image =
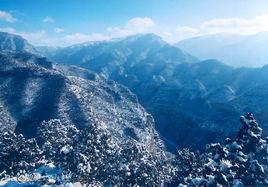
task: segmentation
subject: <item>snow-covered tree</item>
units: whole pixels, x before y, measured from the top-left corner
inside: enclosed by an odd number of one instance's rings
[[[123,186],[157,186],[167,184],[170,179],[170,166],[167,161],[164,151],[158,148],[148,148],[144,144],[125,138],[125,141],[120,141],[117,136],[113,136],[108,130],[102,128],[96,124],[84,128],[79,130],[74,126],[63,124],[58,119],[53,119],[42,123],[38,129],[36,138],[26,140],[22,135],[17,135],[9,131],[0,139],[1,157],[1,173],[4,171],[11,176],[26,177],[28,181],[32,180],[33,184],[63,184],[72,181],[87,185],[97,185],[112,186],[116,185]],[[38,173],[42,175],[34,179],[30,178]],[[27,170],[21,174],[20,173],[23,169]]]
[[[262,134],[262,129],[261,129],[251,113],[246,113],[246,115],[239,118],[242,125],[237,134],[237,137],[233,139],[227,138],[224,144],[216,143],[207,145],[206,151],[204,154],[200,155],[198,160],[190,163],[190,167],[197,165],[202,166],[198,169],[194,169],[186,176],[182,184],[186,184],[189,186],[261,186],[268,185],[268,166],[267,162],[268,154],[268,146],[267,137],[265,140]],[[182,158],[182,160],[189,160],[189,158]]]
[[[122,137],[113,136],[109,131],[96,124],[78,130],[75,126],[60,123],[60,120],[54,119],[42,123],[38,129],[36,138],[26,139],[22,135],[18,135],[10,131],[0,132],[0,180],[8,176],[13,180],[18,181],[22,179],[32,185],[65,185],[70,182],[77,182],[90,186],[163,186],[167,185],[174,186],[259,186],[268,185],[268,141],[262,136],[262,131],[252,114],[248,113],[244,116],[241,116],[240,121],[242,125],[238,132],[236,137],[232,139],[227,138],[224,143],[214,143],[208,144],[204,153],[196,153],[192,152],[188,149],[182,149],[174,156],[172,156],[168,159],[164,151],[156,147],[148,147],[140,142],[126,138],[122,141]]]
[[[75,126],[71,125],[64,125],[57,119],[53,119],[46,122],[44,121],[38,129],[37,136],[36,138],[38,143],[42,148],[43,152],[43,157],[47,160],[52,161],[59,164],[62,167],[66,166],[71,167],[72,163],[72,161],[67,159],[70,159],[71,155],[74,156],[73,147],[74,140],[79,131]]]
[[[24,172],[29,171],[34,168],[38,166],[38,163],[40,159],[40,156],[42,152],[36,142],[35,139],[26,139],[20,134],[18,135],[10,131],[7,131],[0,134],[0,173],[4,172],[7,174],[12,175],[16,175],[20,172]]]

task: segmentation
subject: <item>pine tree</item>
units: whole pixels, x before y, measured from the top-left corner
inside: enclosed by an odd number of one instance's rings
[[[237,137],[234,139],[227,138],[224,144],[216,143],[207,145],[206,152],[199,156],[195,161],[189,162],[189,158],[180,158],[183,160],[178,163],[185,163],[185,159],[188,163],[188,168],[192,168],[197,165],[202,167],[193,170],[186,176],[184,181],[180,184],[186,184],[189,186],[218,186],[216,185],[225,186],[261,186],[268,185],[268,166],[267,162],[268,154],[268,146],[267,137],[265,140],[262,134],[262,130],[251,113],[246,113],[245,116],[240,117],[241,126],[237,133]],[[190,154],[194,156],[194,153]]]
[[[20,172],[24,172],[29,171],[36,167],[38,167],[38,163],[40,159],[40,156],[42,152],[36,142],[35,139],[26,139],[20,134],[18,135],[10,131],[8,131],[1,134],[0,137],[0,173],[4,172],[4,170],[6,174],[12,175],[16,175]]]

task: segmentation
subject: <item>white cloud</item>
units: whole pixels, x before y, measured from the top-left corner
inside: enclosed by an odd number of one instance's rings
[[[261,15],[255,17],[251,19],[235,18],[219,18],[203,21],[200,25],[195,28],[191,29],[198,31],[194,34],[198,35],[209,34],[223,33],[236,34],[255,34],[259,32],[268,31],[268,15]]]
[[[154,21],[151,18],[147,17],[135,17],[127,21],[125,25],[121,27],[108,27],[106,30],[110,33],[110,37],[114,38],[115,37],[122,37],[139,33],[155,32],[153,30],[156,25]]]
[[[268,15],[260,15],[262,16],[257,16],[251,19],[233,18],[221,18],[205,21],[201,24],[200,29],[201,31],[209,33],[222,33],[243,34],[253,34],[264,31],[268,31]]]
[[[246,26],[248,23],[248,21],[244,19],[238,18],[215,18],[217,19],[213,19],[202,22],[201,27],[202,28],[210,28],[219,27],[223,28],[227,27],[231,27]]]
[[[266,15],[261,15],[250,19],[236,18],[219,18],[208,20],[206,20],[202,22],[198,25],[194,27],[185,25],[183,26],[178,26],[175,30],[171,31],[169,31],[170,34],[166,36],[163,32],[161,35],[166,41],[173,42],[177,41],[191,37],[209,34],[227,33],[228,34],[254,34],[265,31],[268,31],[268,14]]]
[[[165,40],[169,42],[176,42],[183,39],[191,37],[209,34],[225,33],[232,34],[254,34],[265,31],[268,31],[268,14],[263,14],[265,15],[261,15],[251,18],[247,19],[243,18],[237,18],[233,17],[229,18],[219,18],[208,20],[206,20],[195,26],[184,25],[180,25],[175,28],[170,28],[163,30],[155,24],[155,21],[150,18],[146,17],[136,17],[131,19],[122,27],[108,27],[107,30],[110,34],[111,37],[120,37],[134,34],[139,33],[146,33],[151,32],[160,35]]]
[[[43,30],[35,32],[17,32],[11,28],[0,28],[0,30],[4,30],[8,32],[13,33],[20,35],[26,39],[32,44],[36,45],[59,46],[66,46],[85,42],[94,41],[108,40],[112,38],[124,37],[130,35],[141,33],[155,33],[160,35],[160,31],[159,33],[155,30],[156,26],[155,22],[151,18],[145,17],[136,17],[129,20],[121,27],[108,27],[106,30],[109,32],[105,34],[101,33],[77,33],[61,35],[56,35],[50,34]],[[57,27],[52,30],[56,33],[60,33],[64,32],[64,29]],[[52,22],[54,21],[51,17],[47,17],[42,21],[47,22]],[[166,31],[165,35],[170,37],[171,33],[167,32]]]
[[[63,46],[75,44],[89,41],[93,41],[106,40],[112,38],[124,37],[130,35],[141,33],[154,33],[160,35],[165,40],[169,42],[176,42],[183,39],[196,36],[208,34],[224,33],[239,34],[253,34],[264,31],[268,31],[268,14],[254,17],[250,19],[238,18],[218,18],[204,21],[195,26],[184,25],[180,25],[175,28],[169,28],[161,29],[152,18],[146,17],[135,17],[129,20],[122,26],[108,27],[106,30],[106,34],[100,33],[79,33],[55,35],[51,35],[44,31],[30,32],[17,32],[12,28],[8,27],[4,28],[0,28],[0,31],[2,31],[19,34],[24,37],[32,43],[36,45]],[[0,11],[0,19],[10,22],[14,22],[16,19],[10,14],[6,12]],[[43,19],[43,22],[49,23],[53,23],[54,19],[48,16]],[[60,33],[64,32],[64,29],[57,27],[53,29],[55,33]]]
[[[48,16],[46,16],[43,20],[44,23],[53,23],[54,21],[54,19],[52,17]]]
[[[163,30],[156,25],[155,21],[150,18],[146,17],[136,17],[129,20],[121,27],[108,27],[106,30],[108,34],[96,33],[92,33],[88,34],[84,33],[78,33],[63,35],[52,36],[48,34],[44,31],[40,31],[31,33],[17,33],[24,37],[32,43],[36,45],[43,45],[56,46],[54,45],[65,46],[80,43],[91,41],[95,41],[106,40],[113,38],[122,37],[139,33],[154,33],[159,35],[163,37],[163,39],[169,42],[175,42],[183,39],[200,35],[220,33],[243,34],[253,34],[264,31],[268,31],[268,15],[261,15],[250,19],[234,18],[219,18],[208,20],[206,20],[195,26],[180,25],[175,28],[171,28]],[[5,31],[13,33],[16,33],[13,28],[0,28],[0,31]],[[54,32],[59,33],[65,32],[62,28],[54,28]],[[50,19],[46,19],[46,22],[51,22],[52,18]]]
[[[0,20],[1,20],[12,23],[16,21],[16,20],[10,13],[3,11],[0,10]]]
[[[54,32],[59,33],[65,32],[64,31],[64,29],[60,28],[54,28]]]
[[[133,28],[133,27],[136,28],[147,28],[155,26],[155,23],[151,18],[147,17],[137,17],[130,19],[127,24],[128,27]]]
[[[154,21],[150,18],[146,17],[142,18],[143,17],[136,17],[127,21],[124,26],[120,27],[107,27],[108,34],[96,33],[92,33],[88,34],[84,33],[79,33],[67,34],[62,36],[60,35],[54,36],[49,34],[43,30],[35,32],[17,32],[11,28],[0,28],[0,30],[4,30],[8,32],[13,33],[20,35],[30,42],[31,44],[35,45],[58,46],[66,46],[85,42],[94,41],[108,40],[112,38],[121,37],[134,34],[139,33],[153,32],[152,28],[156,25]],[[50,23],[54,22],[53,18],[48,16],[43,19],[43,22]],[[61,28],[54,28],[54,33],[61,33],[65,30]]]

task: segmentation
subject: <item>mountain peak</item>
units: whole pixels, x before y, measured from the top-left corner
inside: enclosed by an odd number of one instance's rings
[[[5,32],[0,32],[0,50],[3,51],[10,51],[23,52],[21,51],[33,53],[37,54],[37,52],[35,48],[30,44],[25,39],[18,35]]]
[[[137,34],[125,37],[123,40],[124,41],[131,41],[129,42],[138,41],[151,41],[155,42],[164,43],[162,44],[166,43],[161,37],[153,33],[140,33],[138,34]]]
[[[24,39],[19,35],[7,32],[0,31],[0,36],[10,37],[14,37],[22,39]]]

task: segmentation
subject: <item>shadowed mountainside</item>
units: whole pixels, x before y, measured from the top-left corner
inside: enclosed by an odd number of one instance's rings
[[[1,118],[0,122],[1,129],[9,129],[22,134],[26,137],[34,137],[38,128],[42,122],[57,118],[64,124],[72,124],[81,129],[95,124],[104,129],[109,129],[115,136],[123,138],[136,140],[142,142],[147,145],[151,145],[159,141],[153,127],[154,123],[153,119],[138,103],[136,97],[126,88],[86,70],[73,66],[56,65],[52,66],[51,62],[41,57],[43,66],[35,63],[40,63],[40,60],[32,60],[40,58],[27,53],[5,52],[0,53],[0,89],[1,87],[0,100]],[[52,67],[45,68],[49,65]]]
[[[240,68],[236,69],[226,65],[216,60],[207,60],[199,62],[196,58],[166,43],[158,36],[151,34],[137,35],[110,41],[86,43],[55,50],[47,55],[52,59],[62,63],[78,65],[97,72],[126,86],[137,95],[140,102],[153,116],[156,122],[156,128],[163,137],[168,145],[173,144],[180,147],[186,147],[199,148],[211,141],[221,141],[227,136],[231,136],[238,128],[234,119],[242,113],[246,111],[253,111],[264,126],[265,134],[268,130],[267,123],[267,108],[265,104],[268,100],[265,98],[267,83],[267,67],[259,68]]]

